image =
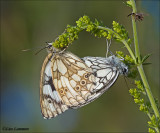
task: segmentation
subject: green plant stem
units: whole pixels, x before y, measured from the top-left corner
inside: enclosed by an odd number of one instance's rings
[[[145,89],[147,93],[147,95],[150,101],[152,107],[154,111],[156,117],[159,117],[159,112],[158,110],[153,96],[149,85],[143,69],[143,67],[141,63],[139,48],[138,41],[137,31],[135,19],[132,15],[132,19],[133,33],[134,39],[135,49],[135,53],[137,58],[138,56],[138,63],[139,63],[141,64],[137,66],[138,70],[144,85]],[[136,5],[134,0],[130,0],[132,3],[133,12],[135,13],[137,12]]]
[[[140,60],[140,55],[138,42],[138,38],[136,25],[136,21],[133,15],[132,16],[132,23],[133,31],[134,39],[135,49],[136,59],[138,56],[138,63],[140,63],[141,59]],[[134,0],[130,0],[132,3],[133,13],[136,13],[137,12],[136,5]]]
[[[140,74],[142,80],[147,93],[147,95],[149,99],[153,109],[156,117],[159,117],[159,111],[158,110],[153,96],[149,85],[146,77],[143,69],[142,65],[140,65],[137,67]]]
[[[126,41],[126,40],[123,39],[121,40],[122,42],[128,50],[132,58],[136,61],[136,59],[133,53],[133,52],[130,47]],[[110,29],[105,27],[99,26],[96,28],[100,29],[111,32],[112,33],[118,37],[119,38],[121,38],[117,33]]]

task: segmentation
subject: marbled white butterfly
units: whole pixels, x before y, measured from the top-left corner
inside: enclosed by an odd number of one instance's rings
[[[59,51],[53,47],[49,43],[49,50],[50,52],[47,57],[46,57],[42,66],[40,84],[40,100],[41,110],[44,118],[50,118],[54,117],[70,108],[76,109],[85,105],[91,102],[96,99],[101,95],[114,83],[117,78],[119,74],[127,74],[128,70],[127,66],[120,61],[117,57],[111,56],[107,58],[97,57],[85,57],[81,59],[75,55],[69,52],[63,51]]]

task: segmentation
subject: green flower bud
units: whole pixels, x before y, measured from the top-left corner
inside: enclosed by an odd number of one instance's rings
[[[155,133],[155,130],[154,130],[150,128],[148,130],[149,133]]]

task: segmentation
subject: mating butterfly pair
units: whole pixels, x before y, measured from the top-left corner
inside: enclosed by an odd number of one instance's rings
[[[83,106],[95,100],[107,90],[116,80],[119,74],[127,74],[129,68],[116,57],[114,55],[107,58],[97,57],[85,57],[81,59],[75,55],[69,52],[65,51],[60,51],[56,49],[49,43],[48,49],[50,52],[47,57],[46,57],[42,66],[40,82],[40,100],[41,110],[44,118],[51,118],[56,116],[64,112],[70,108],[75,109]]]

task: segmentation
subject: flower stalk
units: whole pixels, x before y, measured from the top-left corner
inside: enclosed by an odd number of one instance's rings
[[[125,46],[133,59],[136,61],[135,55],[134,55],[132,50],[128,44],[125,39],[122,39],[121,41]],[[120,34],[118,34],[114,31],[111,29],[105,27],[99,26],[96,28],[100,29],[105,30],[112,33],[118,37],[118,38],[122,38],[118,35]]]
[[[160,117],[158,109],[155,101],[153,96],[142,65],[143,65],[145,60],[150,56],[150,54],[146,55],[143,59],[141,59],[139,46],[138,39],[136,21],[134,16],[132,14],[132,19],[133,35],[134,40],[135,54],[132,50],[130,46],[131,42],[131,40],[128,35],[128,33],[124,27],[118,23],[114,21],[113,20],[112,26],[113,24],[113,28],[104,27],[98,20],[93,21],[92,22],[88,16],[84,15],[83,17],[80,17],[78,21],[76,21],[77,26],[74,26],[68,25],[64,33],[63,33],[51,44],[56,48],[63,49],[67,47],[71,44],[76,40],[78,39],[78,36],[81,31],[85,30],[90,33],[96,37],[101,38],[111,39],[112,38],[124,44],[130,55],[124,55],[122,51],[117,51],[117,54],[124,59],[124,62],[129,65],[130,70],[132,70],[128,76],[129,77],[135,78],[138,72],[141,78],[142,82],[134,80],[137,87],[138,88],[130,89],[129,93],[133,96],[135,103],[139,105],[140,112],[141,111],[142,111],[146,113],[151,121],[148,122],[148,125],[152,128],[149,128],[149,132],[154,133],[155,131],[159,133],[160,121]],[[126,3],[133,9],[133,13],[137,13],[136,5],[134,0],[130,0]],[[150,102],[149,104],[145,103],[145,101],[141,96],[141,94],[147,95]],[[155,113],[151,115],[151,110]]]
[[[133,29],[133,33],[135,48],[135,52],[136,56],[138,59],[137,65],[138,63],[139,65],[137,67],[142,80],[147,93],[147,95],[149,99],[154,112],[156,117],[160,117],[159,115],[159,111],[158,110],[153,96],[149,85],[143,69],[142,63],[140,62],[142,62],[140,56],[139,48],[138,39],[137,30],[136,21],[133,15],[132,18],[132,23]],[[132,5],[133,13],[136,13],[137,12],[136,5],[134,0],[130,0],[130,1]]]

